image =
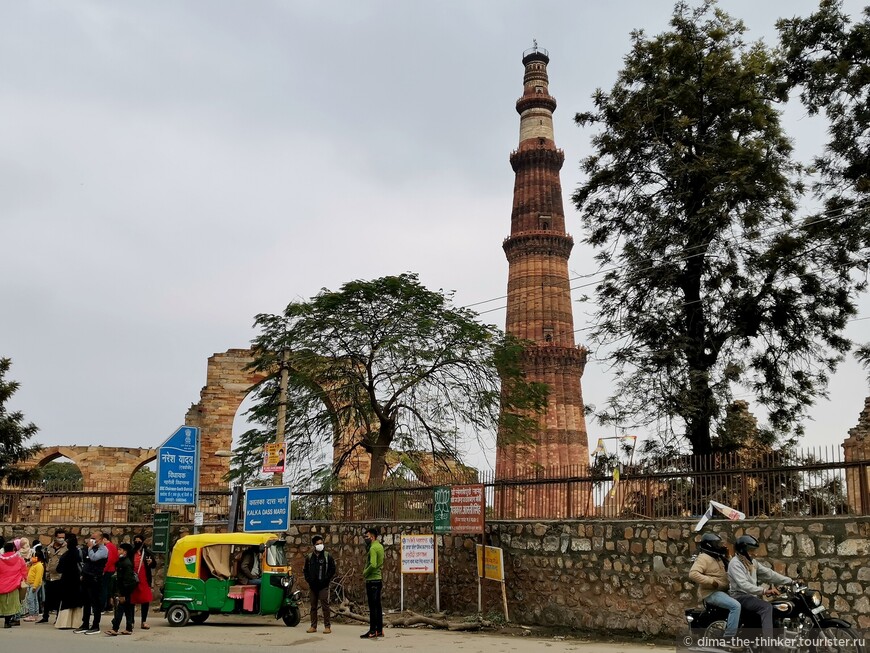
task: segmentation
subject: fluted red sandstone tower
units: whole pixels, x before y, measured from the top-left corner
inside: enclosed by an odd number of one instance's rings
[[[566,233],[560,178],[565,153],[555,146],[552,117],[557,103],[548,90],[548,52],[536,47],[524,53],[524,92],[515,105],[520,117],[519,147],[509,156],[515,179],[510,235],[503,244],[509,267],[506,332],[534,343],[526,352],[524,368],[528,379],[548,383],[550,391],[549,405],[534,443],[522,445],[499,443],[496,459],[496,476],[501,480],[531,475],[556,476],[567,466],[588,465],[588,445],[581,385],[587,350],[575,345],[568,263],[574,240]]]

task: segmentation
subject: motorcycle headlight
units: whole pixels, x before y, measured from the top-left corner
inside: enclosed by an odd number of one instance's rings
[[[822,596],[820,592],[815,590],[810,593],[810,599],[814,606],[820,606],[822,603]]]

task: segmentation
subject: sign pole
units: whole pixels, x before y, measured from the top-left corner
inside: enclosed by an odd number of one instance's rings
[[[435,588],[436,608],[436,612],[440,612],[440,590],[439,567],[439,563],[437,534],[433,534],[434,542],[435,564]]]

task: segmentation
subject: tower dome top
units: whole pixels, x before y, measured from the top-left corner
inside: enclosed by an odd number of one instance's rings
[[[528,49],[523,52],[523,56],[522,63],[525,65],[532,61],[540,61],[546,64],[549,62],[549,54],[547,50],[538,46],[536,38],[533,42],[533,47]]]

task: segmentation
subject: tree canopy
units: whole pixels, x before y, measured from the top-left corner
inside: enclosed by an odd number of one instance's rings
[[[256,389],[256,403],[250,414],[260,426],[245,433],[236,452],[232,474],[239,478],[257,469],[262,444],[275,440],[281,366],[288,370],[285,437],[288,466],[298,469],[300,465],[329,479],[362,457],[370,462],[370,482],[375,485],[384,479],[387,452],[425,452],[446,471],[452,463],[461,461],[468,439],[491,433],[500,425],[515,440],[530,436],[538,427],[537,415],[546,405],[546,386],[525,381],[519,367],[522,345],[507,338],[497,328],[480,323],[472,311],[452,305],[452,295],[426,289],[412,273],[345,283],[337,292],[325,289],[308,301],[291,302],[281,315],[260,314],[254,321],[259,334],[254,340],[255,368],[268,376]]]
[[[0,480],[8,477],[15,478],[18,471],[14,466],[38,452],[39,446],[26,444],[38,431],[38,427],[31,423],[26,423],[23,413],[19,411],[9,411],[6,404],[20,386],[19,382],[9,381],[4,378],[11,366],[11,358],[0,358]]]
[[[792,160],[792,146],[781,125],[777,104],[788,99],[780,59],[761,43],[746,43],[744,26],[708,1],[693,9],[683,2],[676,4],[669,30],[653,38],[637,30],[613,89],[593,94],[594,111],[576,114],[576,123],[601,129],[592,138],[593,152],[582,164],[586,177],[572,196],[586,228],[585,242],[596,248],[602,279],[596,288],[597,305],[592,340],[616,373],[616,389],[600,419],[620,424],[630,417],[668,436],[685,437],[695,455],[712,452],[714,427],[722,420],[737,388],[748,389],[767,410],[770,434],[801,434],[800,417],[825,388],[829,375],[852,344],[841,335],[847,320],[856,313],[855,298],[862,285],[853,278],[861,244],[837,232],[841,221],[821,223],[819,216],[798,218],[797,205],[804,191],[800,166]]]
[[[789,86],[800,90],[801,100],[811,116],[823,112],[829,124],[828,140],[824,151],[813,161],[819,174],[813,189],[823,201],[829,215],[838,216],[837,229],[845,244],[836,264],[859,257],[866,274],[870,239],[870,103],[870,7],[865,7],[860,22],[854,22],[844,13],[840,0],[823,0],[816,12],[807,17],[779,21],[778,26],[785,58],[785,69]],[[856,349],[855,355],[866,368],[870,369],[870,343]]]

